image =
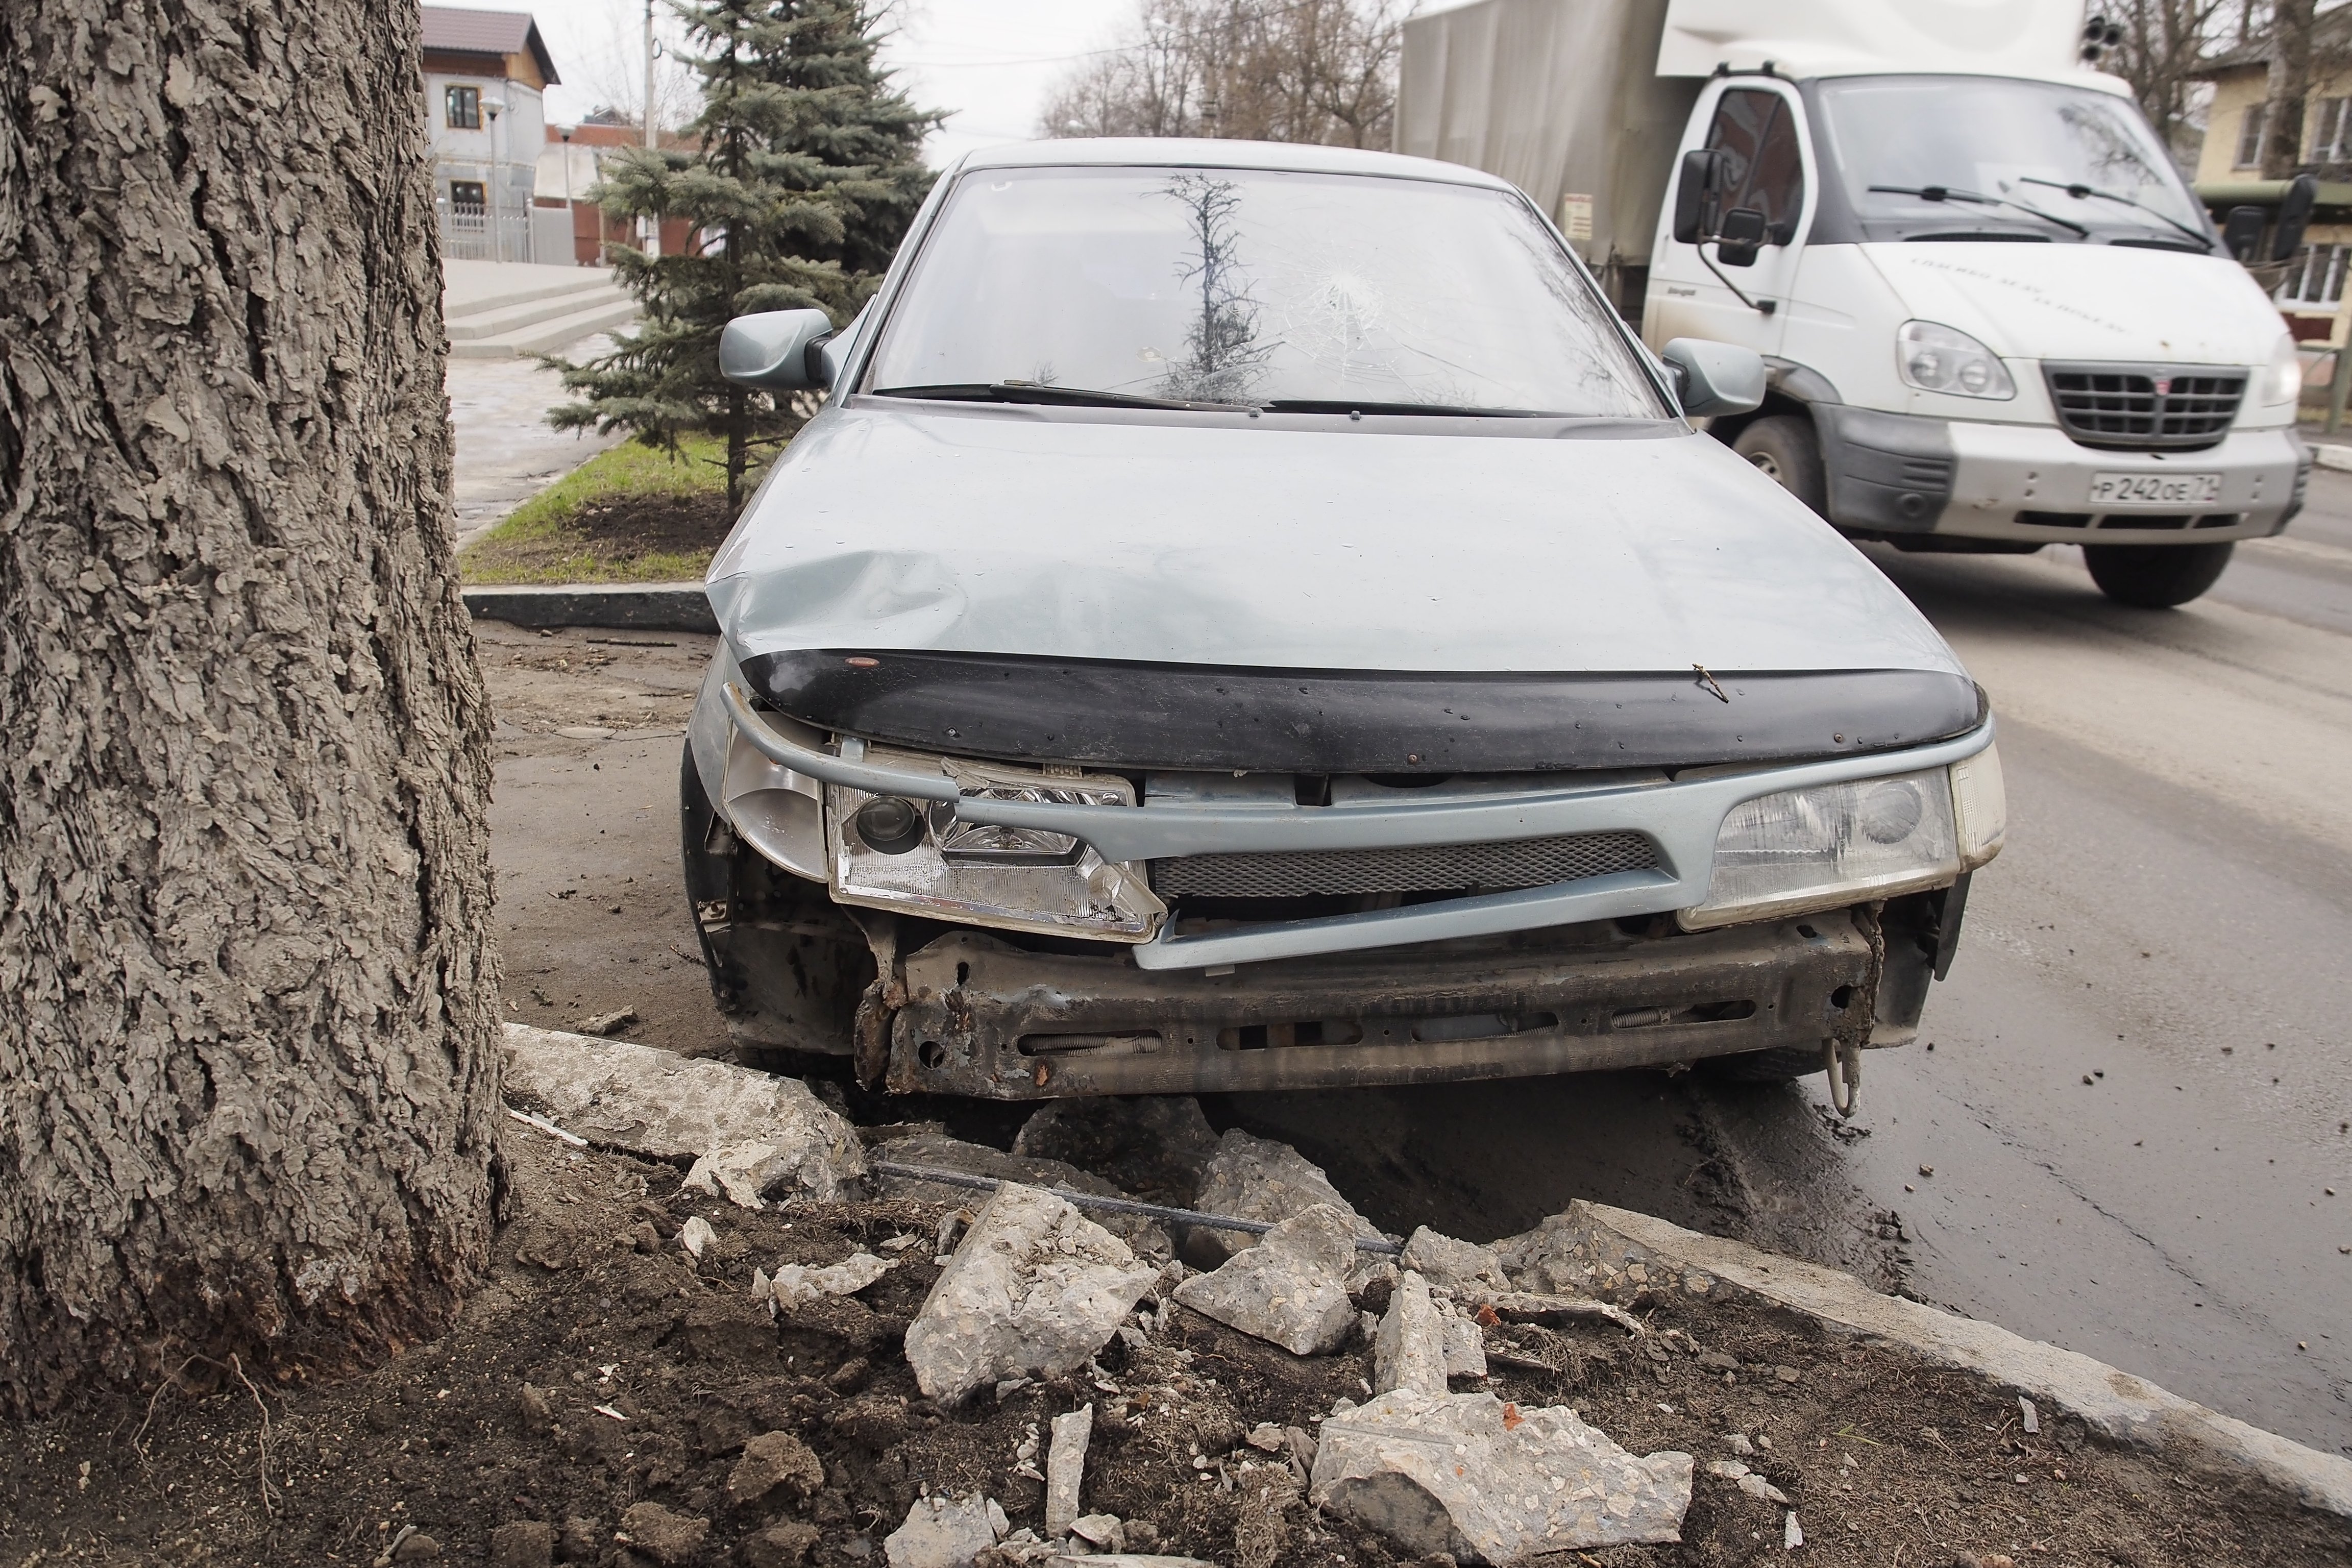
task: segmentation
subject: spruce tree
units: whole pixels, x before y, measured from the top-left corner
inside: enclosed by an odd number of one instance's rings
[[[730,384],[718,371],[718,344],[726,321],[744,312],[818,307],[842,326],[871,294],[934,177],[919,161],[920,142],[940,115],[916,109],[877,64],[877,17],[864,0],[670,0],[698,48],[704,107],[679,147],[629,149],[611,159],[593,196],[612,217],[685,220],[695,237],[683,254],[655,257],[620,247],[613,258],[622,283],[643,305],[643,322],[608,354],[581,364],[551,360],[583,399],[551,412],[554,426],[632,431],[639,440],[676,450],[679,435],[701,431],[725,437],[729,509],[739,509],[756,449],[784,438],[803,419],[789,401]]]

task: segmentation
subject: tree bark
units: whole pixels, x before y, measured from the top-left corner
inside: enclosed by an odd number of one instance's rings
[[[2315,0],[2277,0],[2272,18],[2273,53],[2269,63],[2261,173],[2265,180],[2292,178],[2302,161],[2305,105],[2311,77]]]
[[[485,1258],[495,1152],[498,1024],[485,809],[490,785],[487,705],[455,573],[438,262],[412,0],[39,0],[0,7],[0,1411],[43,1412],[98,1380],[135,1386],[231,1352],[284,1372],[363,1361],[437,1330]]]

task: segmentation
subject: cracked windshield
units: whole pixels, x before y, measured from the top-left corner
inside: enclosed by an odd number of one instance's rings
[[[1223,403],[1304,412],[1418,412],[1664,417],[1667,412],[1637,361],[1548,228],[1522,203],[1499,192],[1408,180],[1243,171],[1037,169],[981,172],[961,182],[887,331],[869,386],[881,394],[1059,402]]]

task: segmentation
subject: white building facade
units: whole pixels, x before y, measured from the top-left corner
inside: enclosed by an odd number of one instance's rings
[[[542,92],[561,79],[530,14],[423,6],[423,72],[425,121],[434,153],[436,196],[445,257],[462,259],[572,263],[567,214],[562,224],[535,226],[551,233],[535,235],[532,215],[538,169],[547,141]]]

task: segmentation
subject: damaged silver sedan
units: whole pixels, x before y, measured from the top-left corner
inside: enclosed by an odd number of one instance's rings
[[[1465,168],[1378,154],[1273,144],[1059,141],[971,155],[938,184],[877,297],[839,334],[814,310],[744,317],[729,328],[721,363],[744,385],[831,393],[744,511],[707,580],[722,636],[691,729],[682,779],[685,871],[719,1005],[746,1048],[850,1054],[869,1085],[1007,1099],[1438,1081],[1716,1060],[1747,1077],[1822,1070],[1849,1103],[1863,1047],[1907,1042],[1956,943],[1969,874],[1999,850],[2005,807],[1985,700],[1931,627],[1864,557],[1690,419],[1755,405],[1764,370],[1745,350],[1679,342],[1654,360],[1616,318],[1556,230],[1509,185]]]

